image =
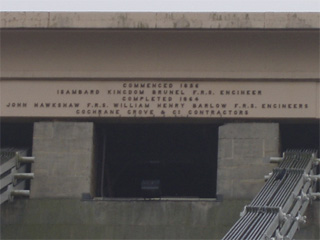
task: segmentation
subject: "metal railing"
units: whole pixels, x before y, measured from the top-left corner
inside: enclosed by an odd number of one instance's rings
[[[320,179],[320,175],[316,175],[316,166],[319,165],[320,160],[316,158],[317,152],[312,150],[291,150],[284,153],[282,158],[271,158],[270,161],[279,163],[279,167],[274,169],[269,175],[265,176],[267,182],[250,204],[244,207],[244,211],[240,214],[240,218],[224,237],[223,240],[239,240],[243,239],[248,240],[291,240],[301,224],[306,222],[306,217],[303,216],[308,206],[315,198],[320,197],[320,193],[313,193],[316,181]]]
[[[13,201],[14,197],[28,197],[30,194],[30,190],[26,190],[26,180],[34,179],[34,173],[27,173],[27,164],[34,163],[34,157],[26,157],[26,150],[19,150],[12,148],[6,148],[4,149],[0,149],[0,156],[1,164],[0,169],[1,169],[0,173],[1,191],[1,204],[7,201]]]

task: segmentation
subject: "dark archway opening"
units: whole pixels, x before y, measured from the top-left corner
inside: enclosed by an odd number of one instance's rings
[[[280,127],[280,132],[282,151],[283,152],[289,149],[315,149],[319,151],[319,124],[281,124]]]
[[[32,149],[33,135],[33,123],[1,123],[1,129],[0,127],[1,137],[1,148],[11,148],[24,149],[28,150],[28,154],[31,154]]]
[[[97,194],[104,197],[119,198],[174,197],[180,197],[214,198],[216,194],[217,153],[218,137],[218,126],[210,124],[106,124],[97,126],[98,152],[98,169],[103,170],[99,173]]]

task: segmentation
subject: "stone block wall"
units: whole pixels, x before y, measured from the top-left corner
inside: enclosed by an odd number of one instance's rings
[[[92,183],[92,174],[94,151],[93,141],[94,133],[94,127],[93,123],[83,122],[36,122],[34,125],[33,148],[33,156],[35,156],[35,162],[32,166],[32,170],[36,176],[31,182],[31,198],[57,198],[61,197],[66,198],[80,198],[82,193],[92,193],[91,181]]]
[[[280,147],[279,124],[275,123],[232,123],[221,126],[219,130],[218,159],[217,188],[217,194],[229,199],[251,199],[257,194],[264,184],[264,175],[268,174],[277,165],[268,163],[267,158],[280,155]]]

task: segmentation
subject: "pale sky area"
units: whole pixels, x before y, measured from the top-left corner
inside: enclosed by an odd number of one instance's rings
[[[107,11],[128,12],[320,12],[320,0],[0,0],[0,11],[96,11],[103,12]]]

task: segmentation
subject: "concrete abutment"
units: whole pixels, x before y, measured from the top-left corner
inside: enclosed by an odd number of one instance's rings
[[[280,156],[279,123],[230,123],[220,126],[218,144],[217,194],[223,196],[222,201],[206,200],[184,200],[136,201],[132,200],[84,201],[80,200],[82,193],[91,193],[94,197],[95,179],[94,167],[95,143],[95,131],[93,122],[48,122],[35,122],[33,141],[33,154],[36,158],[33,168],[36,178],[32,180],[30,200],[18,200],[12,203],[8,202],[1,207],[1,235],[3,239],[99,239],[103,238],[114,239],[136,238],[143,239],[221,239],[238,219],[243,207],[250,202],[264,184],[263,176],[272,170],[276,165],[270,164],[266,159],[271,156]],[[317,214],[319,210],[319,201],[314,201],[307,211],[307,223],[296,235],[296,239],[319,239],[319,218]]]
[[[36,122],[34,125],[33,148],[33,154],[37,160],[32,167],[34,172],[37,177],[32,181],[31,190],[31,198],[52,198],[67,197],[80,198],[82,193],[89,193],[95,197],[95,166],[95,145],[94,122]],[[272,156],[279,156],[280,152],[279,124],[275,123],[229,123],[219,127],[218,152],[217,187],[217,194],[229,199],[252,199],[264,184],[263,176],[270,172],[276,166],[265,160]]]
[[[31,198],[76,198],[80,199],[82,193],[94,193],[94,188],[92,185],[94,176],[92,176],[94,161],[94,124],[91,122],[36,122],[34,125],[33,148],[33,154],[37,160],[33,163],[32,170],[36,177],[31,184]]]
[[[280,155],[279,123],[229,123],[219,127],[218,163],[217,184],[217,194],[227,199],[253,199],[264,184],[264,175],[268,174],[277,165],[271,164],[266,160],[270,157]]]

